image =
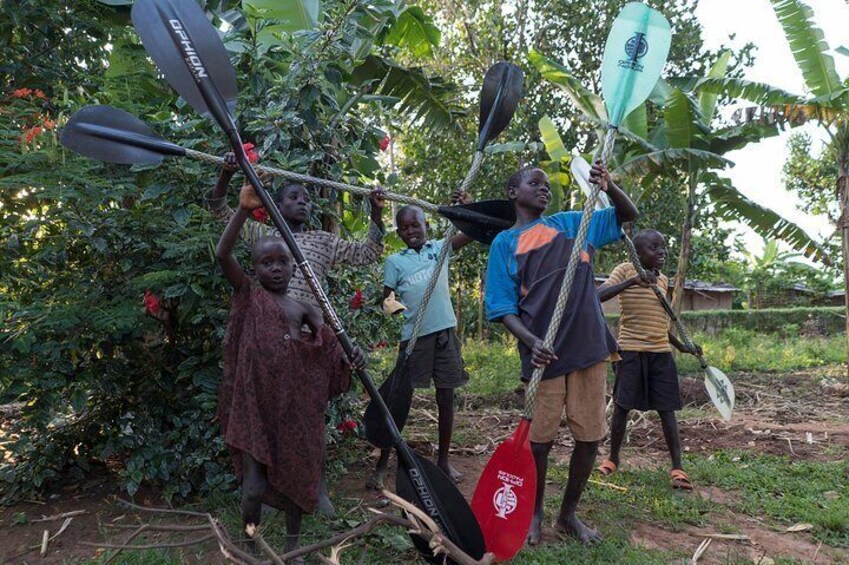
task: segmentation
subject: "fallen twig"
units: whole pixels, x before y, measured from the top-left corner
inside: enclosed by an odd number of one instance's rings
[[[88,512],[85,510],[77,510],[50,516],[32,520],[31,523],[37,523],[57,520],[80,515]]]

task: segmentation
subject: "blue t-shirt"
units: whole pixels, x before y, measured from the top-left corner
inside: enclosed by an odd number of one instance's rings
[[[540,339],[544,338],[558,296],[582,212],[561,212],[550,216],[543,217],[520,228],[514,228],[501,232],[492,243],[488,260],[485,297],[487,317],[491,322],[510,314],[518,315],[524,324]],[[553,349],[559,360],[547,366],[543,378],[550,378],[588,367],[605,359],[617,346],[605,323],[595,288],[591,260],[596,249],[621,239],[621,227],[614,208],[610,207],[594,213],[589,227],[586,246],[581,258]],[[530,349],[520,342],[519,347],[522,364],[522,379],[529,379],[532,372]]]
[[[409,248],[388,257],[384,267],[384,285],[394,290],[399,301],[408,308],[404,312],[405,322],[402,328],[402,342],[410,339],[415,318],[423,295],[437,262],[438,257],[443,245],[451,245],[450,240],[426,241],[419,252]],[[456,326],[456,319],[450,297],[448,282],[448,263],[446,262],[440,274],[426,310],[419,335],[422,336]]]

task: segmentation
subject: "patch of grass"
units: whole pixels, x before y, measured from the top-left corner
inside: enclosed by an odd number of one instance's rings
[[[770,371],[781,372],[821,366],[844,362],[846,357],[845,339],[840,335],[826,337],[780,336],[773,334],[765,334],[743,329],[728,328],[714,336],[696,335],[693,340],[702,345],[707,361],[725,371]],[[689,355],[677,355],[676,362],[680,373],[696,373],[701,372],[697,359]]]
[[[790,462],[787,458],[753,453],[745,451],[722,451],[709,456],[692,456],[690,466],[694,479],[701,484],[712,485],[737,492],[733,504],[734,509],[752,516],[765,516],[785,526],[801,523],[814,524],[813,536],[817,539],[835,547],[849,547],[849,505],[846,494],[849,490],[849,461],[844,460],[832,462],[800,461]]]
[[[518,565],[551,565],[556,563],[583,564],[614,563],[622,563],[648,565],[661,565],[672,562],[678,562],[686,556],[686,552],[662,552],[629,545],[626,537],[606,538],[602,543],[586,547],[577,542],[561,542],[540,546],[536,548],[525,547],[510,563]]]
[[[713,336],[698,334],[694,336],[695,341],[702,345],[709,363],[727,372],[750,371],[783,372],[843,363],[846,357],[845,341],[841,335],[826,337],[806,337],[795,335],[762,334],[749,330],[734,328],[728,328]],[[463,356],[471,378],[462,393],[476,395],[496,395],[513,391],[520,383],[520,360],[515,341],[510,335],[491,341],[467,340],[463,347]],[[394,348],[387,348],[370,354],[372,360],[371,367],[377,380],[381,380],[391,371],[398,351]],[[702,373],[697,360],[689,355],[677,355],[675,361],[681,374]]]

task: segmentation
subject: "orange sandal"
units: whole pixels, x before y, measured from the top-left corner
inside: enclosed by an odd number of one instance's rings
[[[606,459],[597,467],[597,471],[604,476],[609,476],[613,474],[617,471],[617,465],[608,459]]]
[[[671,486],[673,489],[692,490],[693,486],[687,474],[681,469],[676,468],[670,471]]]

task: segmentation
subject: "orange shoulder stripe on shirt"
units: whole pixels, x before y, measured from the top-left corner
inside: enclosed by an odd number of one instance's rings
[[[517,255],[524,254],[536,249],[538,249],[548,244],[556,237],[559,232],[555,229],[540,223],[524,232],[519,235],[516,252]]]

